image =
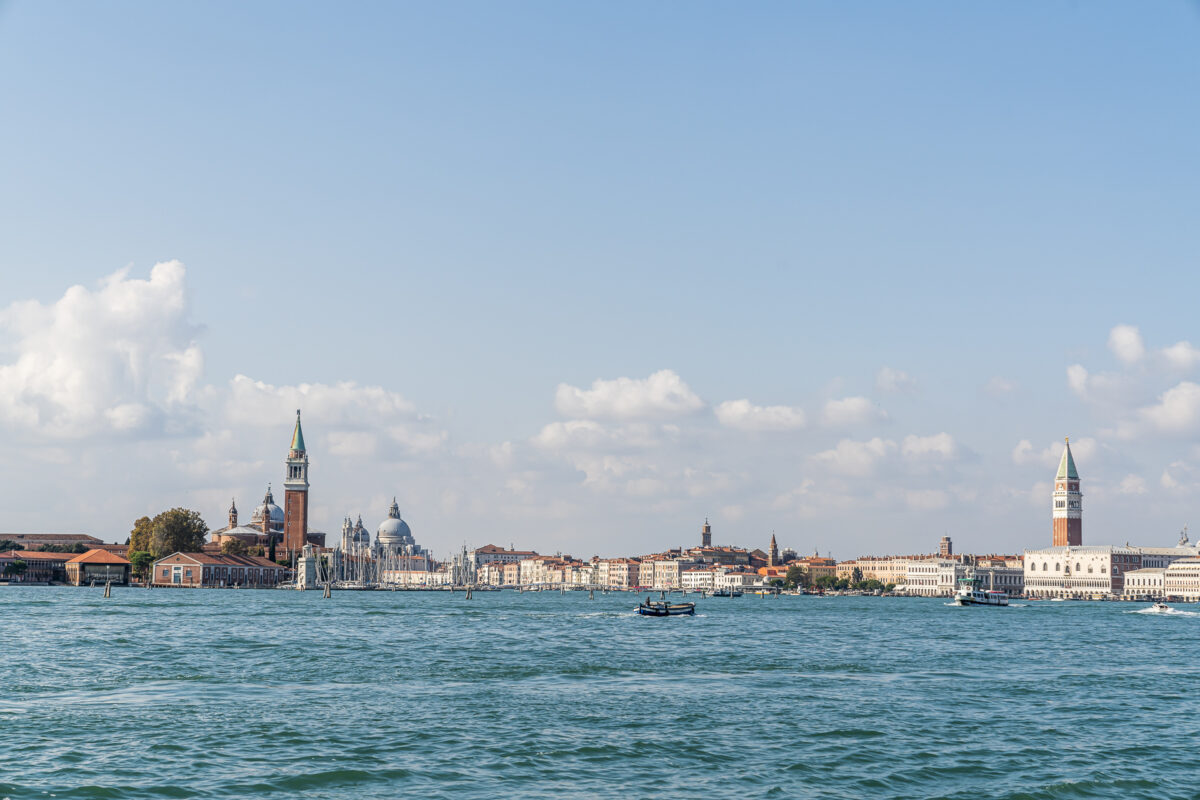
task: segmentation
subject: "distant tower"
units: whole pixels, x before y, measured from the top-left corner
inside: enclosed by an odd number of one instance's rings
[[[1080,546],[1082,542],[1082,497],[1079,477],[1069,444],[1068,437],[1055,479],[1055,488],[1053,494],[1053,537],[1052,542],[1054,546]]]
[[[712,546],[712,540],[711,527],[706,517],[704,525],[702,527],[702,541],[701,546],[707,548]]]
[[[238,526],[238,512],[236,506],[236,500],[232,498],[228,518],[230,530]]]
[[[949,558],[953,556],[953,548],[951,538],[947,536],[943,536],[940,541],[939,548],[939,555],[943,558]]]
[[[295,427],[288,456],[286,460],[287,474],[285,482],[284,527],[283,541],[285,550],[291,553],[298,553],[307,542],[308,524],[308,461],[301,426],[300,411],[297,410]]]
[[[774,533],[772,533],[769,550],[768,559],[768,566],[778,566],[780,562],[779,552]]]

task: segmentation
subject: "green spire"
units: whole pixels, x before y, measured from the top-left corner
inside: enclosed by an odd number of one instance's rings
[[[1060,463],[1056,477],[1056,480],[1071,479],[1078,481],[1079,477],[1069,444],[1069,436],[1066,440],[1066,445]]]
[[[290,449],[294,451],[305,452],[305,445],[301,427],[300,414],[300,410],[297,410],[296,423]]]

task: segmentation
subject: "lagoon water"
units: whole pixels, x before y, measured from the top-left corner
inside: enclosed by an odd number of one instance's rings
[[[638,618],[633,595],[481,592],[468,602],[462,594],[342,592],[325,601],[318,592],[117,590],[105,601],[101,589],[0,587],[0,798],[612,798],[1130,798],[1195,798],[1200,792],[1200,614],[1134,614],[1145,604],[1040,602],[1007,609],[956,609],[939,600],[791,597],[700,600],[696,618]]]

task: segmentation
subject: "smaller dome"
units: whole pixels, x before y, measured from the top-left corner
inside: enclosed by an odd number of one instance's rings
[[[251,518],[251,525],[256,526],[261,530],[262,523],[265,515],[269,515],[270,525],[272,529],[282,530],[284,525],[284,511],[274,503],[272,492],[269,487],[262,503],[256,507]]]

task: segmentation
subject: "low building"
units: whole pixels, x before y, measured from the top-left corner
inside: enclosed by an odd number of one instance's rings
[[[908,562],[904,586],[898,587],[907,594],[928,597],[943,597],[950,596],[956,591],[959,579],[967,576],[967,567],[955,559],[930,558]]]
[[[713,568],[692,568],[681,571],[681,587],[688,591],[712,591],[715,587],[715,581],[718,571]]]
[[[236,586],[248,588],[272,588],[285,580],[289,570],[263,557],[243,555],[215,555],[207,553],[188,553],[178,552],[153,562],[153,585],[213,588]]]
[[[103,549],[92,549],[65,562],[65,573],[67,582],[77,586],[89,584],[93,581],[100,583],[109,582],[120,585],[128,585],[131,572],[131,562],[122,556]]]
[[[1163,596],[1184,601],[1195,601],[1200,600],[1200,558],[1186,558],[1172,561],[1163,571]]]
[[[745,571],[730,571],[728,572],[717,572],[714,578],[714,589],[718,590],[725,589],[740,589],[765,585],[765,581],[757,572]]]
[[[15,543],[18,550],[32,550],[46,546],[63,547],[71,547],[80,544],[89,549],[97,547],[103,544],[101,540],[91,535],[79,534],[49,533],[44,534],[28,533],[0,533],[0,541],[11,541]]]
[[[518,551],[511,547],[507,549],[489,544],[470,551],[469,556],[477,568],[489,563],[505,564],[510,563],[518,563],[524,559],[535,557],[539,554],[534,551]]]
[[[1161,567],[1155,568],[1151,567],[1132,570],[1125,573],[1122,594],[1123,599],[1159,599],[1165,596],[1165,576],[1166,568]]]
[[[0,553],[0,574],[8,564],[19,561],[25,563],[25,571],[19,576],[9,576],[7,580],[25,583],[61,583],[66,581],[65,563],[75,555],[68,553],[16,550]]]
[[[476,574],[478,584],[485,586],[500,586],[504,585],[504,571],[505,564],[497,561],[493,562],[488,561],[483,563],[477,567]]]

